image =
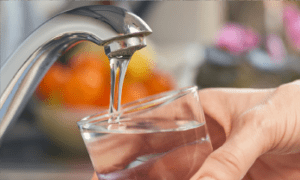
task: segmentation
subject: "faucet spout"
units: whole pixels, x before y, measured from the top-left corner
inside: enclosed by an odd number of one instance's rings
[[[112,6],[88,6],[75,9],[62,13],[54,17],[43,24],[32,33],[0,67],[0,130],[0,141],[4,133],[13,120],[17,118],[24,106],[30,98],[39,82],[51,66],[57,59],[62,54],[70,47],[77,42],[85,40],[104,46],[105,52],[108,57],[130,56],[136,51],[146,46],[145,37],[153,32],[150,27],[140,18],[134,14],[118,7]]]

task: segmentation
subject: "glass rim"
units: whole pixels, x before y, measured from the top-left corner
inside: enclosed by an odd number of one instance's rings
[[[117,112],[109,113],[108,110],[101,111],[97,113],[87,116],[83,118],[76,123],[80,126],[82,126],[88,124],[93,124],[92,122],[99,119],[107,118],[107,120],[114,114],[121,114],[121,116],[125,113],[143,106],[146,106],[155,103],[164,102],[158,106],[160,106],[164,105],[172,101],[189,94],[198,91],[198,86],[194,85],[196,86],[190,86],[182,88],[175,90],[168,91],[153,95],[142,98],[122,105],[121,107],[122,109],[121,110]]]

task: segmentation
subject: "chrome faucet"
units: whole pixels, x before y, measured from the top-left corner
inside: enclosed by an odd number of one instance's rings
[[[14,119],[16,119],[31,96],[39,82],[54,62],[69,48],[77,42],[85,40],[93,42],[104,47],[106,55],[110,58],[115,58],[119,57],[130,56],[136,51],[146,46],[145,37],[153,32],[142,19],[130,12],[118,7],[110,6],[99,6],[89,6],[77,8],[60,14],[54,17],[43,24],[32,33],[16,50],[1,67],[0,72],[0,140],[8,127]]]

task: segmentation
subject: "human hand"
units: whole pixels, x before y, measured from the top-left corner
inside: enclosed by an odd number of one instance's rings
[[[300,157],[300,130],[299,121],[300,113],[297,108],[299,107],[300,85],[300,81],[295,82],[283,85],[275,89],[258,90],[252,89],[232,89],[224,88],[206,89],[199,91],[201,103],[205,112],[206,120],[212,143],[215,150],[205,161],[203,165],[191,180],[204,180],[209,177],[216,180],[233,180],[237,179],[250,180],[260,180],[299,179],[300,175],[300,165],[299,161]],[[97,180],[96,174],[92,180]],[[149,172],[141,172],[146,174]],[[158,115],[163,116],[163,114]]]
[[[199,171],[190,180],[263,180],[279,180],[286,179],[293,180],[300,179],[300,86],[300,81],[296,81],[291,83],[280,86],[275,89],[260,90],[248,89],[207,89],[200,91],[200,98],[206,117],[207,124],[215,151],[206,159]]]

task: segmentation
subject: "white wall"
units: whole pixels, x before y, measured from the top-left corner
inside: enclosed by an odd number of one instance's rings
[[[223,24],[225,19],[224,15],[225,9],[224,2],[217,2],[207,1],[203,2],[195,1],[177,1],[175,2],[166,1],[162,2],[157,2],[145,20],[150,27],[152,28],[153,32],[148,38],[152,40],[157,54],[157,66],[172,73],[178,83],[179,87],[194,85],[198,67],[200,66],[204,59],[204,47],[210,45],[214,42],[214,38],[217,32]]]
[[[216,33],[223,23],[224,19],[225,3],[223,2],[203,1],[165,1],[163,2],[157,2],[146,21],[152,29],[153,33],[150,38],[157,44],[161,45],[166,44],[181,42],[192,42],[196,41],[206,45],[207,44],[211,44]]]

